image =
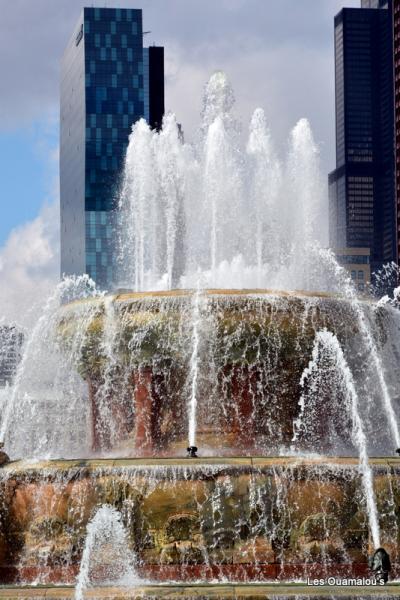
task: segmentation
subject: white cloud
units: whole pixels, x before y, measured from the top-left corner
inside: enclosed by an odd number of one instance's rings
[[[37,312],[57,282],[59,273],[59,210],[58,201],[44,207],[35,219],[12,230],[5,244],[0,250],[0,319],[4,318],[6,322],[12,321],[27,326],[35,319]]]

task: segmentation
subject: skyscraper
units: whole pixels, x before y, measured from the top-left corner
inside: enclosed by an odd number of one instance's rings
[[[371,271],[375,271],[396,258],[395,203],[394,151],[393,55],[392,4],[386,0],[361,0],[364,8],[344,9],[335,17],[336,134],[336,170],[329,175],[330,205],[330,243],[333,248],[365,248],[370,250]]]
[[[161,47],[143,48],[142,11],[135,9],[84,8],[63,56],[61,72],[60,192],[61,214],[61,274],[88,273],[101,288],[111,289],[113,284],[114,247],[113,216],[124,158],[132,123],[143,117],[154,127],[160,128],[164,111],[164,53]]]
[[[393,0],[393,34],[394,56],[394,85],[395,107],[395,154],[396,176],[396,223],[397,245],[397,264],[400,265],[400,0]]]

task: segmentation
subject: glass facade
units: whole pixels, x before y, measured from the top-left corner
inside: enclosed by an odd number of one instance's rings
[[[152,115],[150,108],[151,93],[150,82],[158,75],[151,72],[148,49],[143,49],[142,11],[137,9],[85,8],[65,52],[62,65],[60,172],[61,194],[61,272],[67,274],[88,273],[102,289],[113,288],[114,238],[113,221],[124,159],[132,124],[143,116],[151,123],[152,118],[161,123],[162,114]],[[164,79],[157,93],[164,98]]]
[[[347,231],[346,196],[346,178],[344,168],[335,171],[329,178],[329,215],[330,243],[331,247],[336,248],[347,247]]]
[[[394,134],[392,20],[391,3],[363,3],[363,9],[344,9],[335,17],[336,132],[336,169],[329,177],[330,201],[330,245],[335,248],[368,248],[371,253],[372,270],[379,269],[385,263],[393,260],[396,252],[394,214],[395,195],[394,182]],[[376,8],[386,8],[383,10],[370,10]]]
[[[346,162],[373,162],[373,133],[374,121],[373,114],[374,92],[373,86],[374,68],[374,47],[375,19],[371,17],[370,11],[356,11],[345,14],[344,35],[343,41],[345,46],[346,58],[344,65],[344,77],[346,84],[343,94],[346,114],[345,134],[346,138]]]
[[[349,247],[365,247],[370,248],[374,243],[374,196],[373,177],[369,177],[359,176],[360,177],[349,176],[347,179],[347,196],[348,202],[347,213],[348,217],[347,224],[347,238]]]
[[[394,48],[394,75],[395,81],[394,85],[395,89],[395,152],[396,174],[396,225],[397,247],[397,261],[400,266],[400,0],[393,0],[393,26]]]
[[[343,37],[343,23],[340,21],[335,29],[335,77],[336,85],[335,92],[336,114],[336,159],[338,167],[345,163],[345,137],[344,92],[344,70]]]

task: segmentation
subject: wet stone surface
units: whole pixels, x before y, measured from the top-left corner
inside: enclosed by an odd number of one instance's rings
[[[1,569],[3,581],[29,581],[73,583],[79,568],[88,522],[103,504],[117,508],[128,533],[129,546],[137,558],[137,569],[140,577],[152,581],[182,581],[205,580],[257,581],[302,579],[335,575],[368,575],[367,559],[372,548],[357,462],[353,459],[327,462],[281,458],[275,465],[274,459],[258,460],[253,465],[251,460],[220,459],[220,464],[207,464],[174,460],[152,460],[146,465],[136,460],[77,463],[60,461],[31,465],[12,463],[4,469],[1,485]],[[395,576],[399,568],[399,519],[397,507],[400,503],[400,467],[396,461],[382,459],[373,465],[374,485],[380,517],[382,543],[391,555]]]

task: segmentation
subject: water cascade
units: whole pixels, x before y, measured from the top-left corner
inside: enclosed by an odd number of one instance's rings
[[[190,372],[191,388],[189,404],[188,419],[188,437],[189,447],[196,448],[196,418],[198,385],[199,355],[200,332],[199,330],[201,321],[200,310],[200,304],[201,300],[200,289],[198,289],[193,298],[193,312],[192,345],[192,352],[190,360]]]
[[[301,379],[301,384],[303,388],[308,384],[309,388],[308,394],[303,393],[299,402],[301,409],[300,415],[294,422],[294,442],[300,436],[303,428],[307,437],[306,421],[307,422],[308,395],[312,403],[320,392],[321,380],[326,377],[327,369],[331,368],[329,380],[329,385],[334,386],[334,392],[344,399],[344,405],[347,411],[351,415],[352,427],[352,437],[358,450],[368,517],[373,541],[374,548],[380,548],[380,538],[378,517],[371,470],[368,459],[367,442],[362,421],[359,410],[359,401],[353,377],[336,336],[325,329],[317,333],[310,363],[303,373]]]
[[[376,343],[371,332],[371,328],[368,322],[362,306],[358,298],[353,284],[343,267],[337,264],[331,252],[327,251],[321,251],[321,255],[335,273],[336,280],[340,282],[340,286],[343,294],[348,298],[352,305],[368,350],[371,356],[371,360],[379,382],[383,404],[387,418],[388,424],[391,431],[395,448],[400,448],[400,433],[397,418],[393,406],[385,375],[385,369],[378,351]]]
[[[102,384],[97,387],[96,393],[96,406],[98,407],[95,419],[96,425],[96,439],[98,439],[101,447],[104,447],[106,443],[114,445],[118,438],[118,420],[113,413],[113,404],[110,402],[115,384],[115,377],[118,370],[118,366],[116,358],[116,345],[118,341],[118,319],[116,318],[114,300],[113,296],[107,296],[104,300],[104,327],[100,351],[104,361],[105,365],[102,375]]]
[[[97,291],[93,282],[86,276],[75,278],[69,278],[59,284],[45,305],[42,314],[27,338],[23,355],[13,386],[9,389],[1,419],[0,439],[5,441],[10,455],[16,458],[23,457],[41,457],[59,455],[66,451],[71,454],[86,452],[77,436],[76,420],[78,420],[83,431],[86,427],[87,415],[84,398],[87,394],[86,387],[76,371],[76,362],[83,346],[88,324],[98,310],[97,306],[90,304],[83,306],[80,312],[81,318],[66,346],[61,349],[59,344],[58,329],[60,303],[72,299],[99,298],[103,295]],[[63,407],[61,412],[59,406]]]

